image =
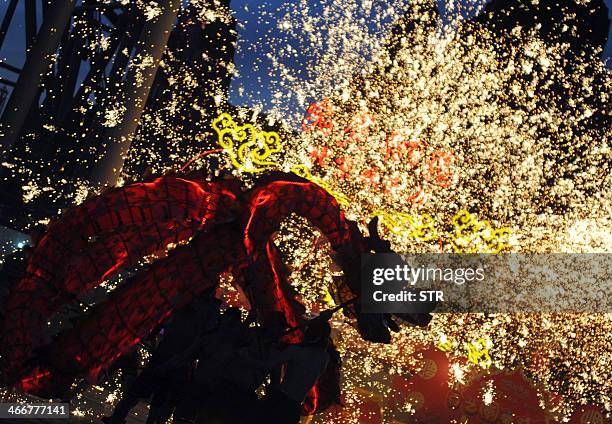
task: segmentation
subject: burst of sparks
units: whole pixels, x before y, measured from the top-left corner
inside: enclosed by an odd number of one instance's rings
[[[327,0],[315,6],[303,0],[284,4],[274,32],[266,35],[266,42],[250,47],[271,63],[269,71],[274,77],[265,114],[259,96],[239,86],[237,93],[244,103],[258,107],[238,107],[236,120],[269,130],[273,123],[284,143],[276,159],[281,170],[299,165],[329,191],[351,200],[341,204],[349,218],[362,221],[381,211],[395,211],[403,216],[429,216],[442,237],[413,237],[408,231],[386,231],[396,252],[452,252],[454,246],[472,241],[450,237],[457,232],[452,222],[460,211],[470,211],[492,230],[509,228],[508,248],[516,252],[612,252],[611,221],[610,128],[593,117],[607,117],[611,79],[596,53],[571,57],[571,73],[568,66],[568,43],[541,39],[537,31],[518,26],[504,36],[469,21],[457,18],[441,26],[435,9],[425,0],[394,2],[393,7],[370,1]],[[346,394],[346,422],[359,422],[358,405],[366,392],[385,400],[393,389],[380,376],[385,373],[409,375],[418,370],[420,346],[438,346],[451,360],[449,384],[464,384],[472,368],[464,363],[475,343],[487,351],[487,366],[500,369],[520,369],[547,393],[559,393],[564,399],[553,411],[557,418],[567,418],[579,405],[596,404],[609,412],[612,375],[609,355],[612,314],[436,314],[428,329],[402,328],[391,345],[374,345],[361,340],[352,325],[339,315],[334,320],[335,338],[343,357],[343,389]],[[183,61],[180,49],[166,52],[160,70],[170,82],[164,89],[169,101],[154,111],[146,110],[124,167],[125,181],[138,180],[146,170],[154,173],[177,169],[205,149],[216,148],[210,121],[229,108],[221,77],[209,79],[204,87],[199,75],[215,70],[239,77],[234,64],[203,57],[196,67]],[[325,240],[302,219],[295,217],[285,222],[276,241],[288,261],[292,283],[312,311],[333,303],[328,290],[337,274]],[[27,164],[8,158],[2,164],[9,176],[29,181],[23,188],[26,204],[44,193],[69,194],[78,204],[96,189],[78,181],[51,182],[44,174],[45,160],[33,157]],[[231,11],[220,6],[211,8],[206,1],[191,0],[202,23],[231,23]],[[83,133],[67,134],[77,141],[71,149],[100,157],[103,143],[84,143],[87,127],[81,125]],[[126,110],[111,101],[98,118],[104,127],[118,126]],[[321,123],[297,132],[306,112],[319,113],[324,107],[329,111]],[[414,412],[419,400],[410,398],[401,411],[385,406],[385,417]],[[159,13],[154,2],[137,1],[147,19],[155,19]],[[134,68],[144,73],[153,61],[148,57],[134,59]],[[294,69],[298,52],[309,52],[306,67]],[[90,49],[108,49],[107,36],[99,35]],[[100,105],[92,100],[80,110],[84,119]],[[492,384],[481,394],[486,404],[497,396]],[[218,170],[204,157],[194,163],[213,173]],[[399,22],[411,31],[392,35],[390,27]],[[118,380],[112,380],[108,403],[117,398]],[[87,416],[89,410],[80,404],[72,413]],[[123,280],[121,276],[103,286],[111,290]],[[481,8],[481,2],[468,2],[469,13]],[[63,134],[66,130],[49,124],[47,130]],[[449,11],[464,2],[446,2]],[[78,158],[79,166],[89,166],[89,161]],[[95,34],[92,28],[82,28],[83,34]]]

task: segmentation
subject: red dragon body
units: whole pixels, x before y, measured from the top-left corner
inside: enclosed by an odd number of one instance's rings
[[[248,274],[248,278],[237,278],[263,323],[275,312],[281,311],[292,326],[303,322],[303,309],[286,279],[287,272],[272,237],[284,219],[293,213],[306,218],[328,238],[345,271],[345,283],[333,290],[337,301],[342,302],[359,295],[359,254],[368,250],[367,240],[345,216],[333,196],[317,185],[292,174],[273,173],[258,181],[252,190],[242,191],[236,179],[224,179],[208,182],[196,175],[181,178],[169,174],[147,183],[138,183],[111,189],[68,210],[57,220],[51,223],[29,259],[25,274],[13,290],[8,300],[1,334],[2,372],[5,383],[18,386],[25,391],[52,397],[64,393],[76,377],[87,375],[93,379],[171,316],[173,312],[218,283],[220,275],[227,272]],[[107,300],[94,306],[90,313],[75,321],[74,326],[49,343],[41,339],[45,325],[63,306],[78,299],[123,267],[134,265],[144,257],[165,249],[169,243],[178,243],[177,247],[110,293]],[[369,340],[388,342],[388,330],[375,316],[358,314],[358,308],[351,308],[358,318],[362,335]],[[311,393],[311,410],[317,407],[316,386]],[[290,342],[299,342],[302,332],[292,333]],[[43,345],[46,353],[42,359],[34,352]]]

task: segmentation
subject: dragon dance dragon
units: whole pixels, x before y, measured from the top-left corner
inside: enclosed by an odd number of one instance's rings
[[[24,276],[16,283],[7,301],[0,335],[1,371],[4,384],[44,397],[63,397],[78,378],[87,377],[93,382],[120,357],[153,332],[175,312],[218,284],[220,275],[232,272],[262,324],[281,311],[291,326],[298,327],[304,323],[304,310],[288,280],[288,270],[273,239],[283,220],[293,213],[309,220],[328,240],[345,278],[329,289],[338,305],[360,295],[360,255],[364,252],[390,250],[389,244],[378,237],[375,220],[369,224],[370,236],[363,236],[355,222],[348,220],[332,195],[316,184],[293,174],[273,172],[260,178],[251,189],[245,190],[238,179],[224,176],[211,181],[197,171],[186,175],[168,174],[150,181],[115,187],[66,210],[60,217],[50,223],[29,257]],[[43,336],[47,322],[65,306],[79,299],[123,268],[137,265],[144,258],[165,250],[169,244],[177,244],[176,248],[127,280],[84,315],[74,321],[74,326],[47,342]],[[390,330],[397,326],[387,314],[361,314],[358,301],[344,308],[344,313],[353,318],[362,337],[373,342],[390,343]],[[331,391],[322,385],[339,381],[339,375],[324,375],[310,393],[306,403],[310,412],[321,410],[333,403]],[[400,319],[411,324],[426,325],[430,315],[403,315]],[[288,343],[298,343],[303,335],[299,329],[286,336]]]

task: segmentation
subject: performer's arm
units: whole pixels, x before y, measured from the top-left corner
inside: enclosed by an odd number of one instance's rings
[[[246,362],[251,365],[259,368],[263,368],[268,370],[272,370],[287,362],[292,358],[295,348],[296,347],[290,346],[280,351],[272,352],[266,360],[261,360],[248,355],[246,352],[240,352],[240,357]]]
[[[174,356],[164,363],[159,366],[155,368],[155,373],[163,373],[172,369],[173,369],[190,360],[195,360],[198,351],[202,340],[202,339],[199,335],[195,340],[187,349],[180,353]]]

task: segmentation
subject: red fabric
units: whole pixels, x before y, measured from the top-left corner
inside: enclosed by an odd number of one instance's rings
[[[110,190],[67,211],[51,225],[29,261],[28,271],[11,296],[2,330],[3,372],[27,392],[52,395],[66,389],[76,376],[88,374],[95,379],[101,371],[146,336],[176,310],[218,282],[221,273],[248,269],[250,277],[243,289],[264,321],[275,311],[282,311],[291,325],[300,324],[304,310],[287,281],[287,271],[271,237],[285,218],[294,213],[307,218],[325,234],[343,262],[348,281],[335,292],[344,301],[360,291],[354,263],[363,247],[363,240],[355,224],[346,220],[335,199],[318,186],[291,174],[277,173],[262,179],[251,192],[241,193],[232,179],[207,184],[166,175],[150,183],[141,183]],[[192,236],[192,241],[173,250],[166,258],[157,261],[111,293],[108,300],[95,306],[89,315],[80,318],[72,329],[63,334],[50,346],[45,364],[32,364],[34,342],[47,319],[63,305],[97,285],[122,266],[135,264],[144,256],[164,248],[170,242],[186,241]],[[319,405],[330,406],[336,399],[326,399],[337,390],[321,390],[315,385],[306,403],[311,414]],[[339,386],[339,372],[326,373],[325,384]],[[303,334],[296,331],[289,342],[299,342]]]
[[[109,300],[101,304],[89,315],[56,342],[51,355],[51,360],[54,369],[77,375],[89,372],[92,378],[96,378],[99,372],[111,363],[154,329],[176,309],[185,305],[197,295],[217,284],[219,275],[227,270],[230,264],[243,255],[239,234],[228,224],[214,229],[205,237],[199,236],[186,245],[177,248],[167,257],[154,263],[150,268],[113,292]]]
[[[148,183],[140,183],[112,189],[64,212],[61,218],[51,223],[30,257],[25,275],[13,290],[7,302],[5,319],[2,326],[0,345],[2,352],[4,373],[12,381],[23,369],[24,363],[31,357],[32,351],[39,343],[41,332],[49,318],[63,306],[99,284],[122,266],[134,264],[144,256],[164,248],[168,243],[186,240],[215,217],[223,199],[225,203],[232,202],[231,195],[223,183],[199,183],[172,176],[165,176]]]

